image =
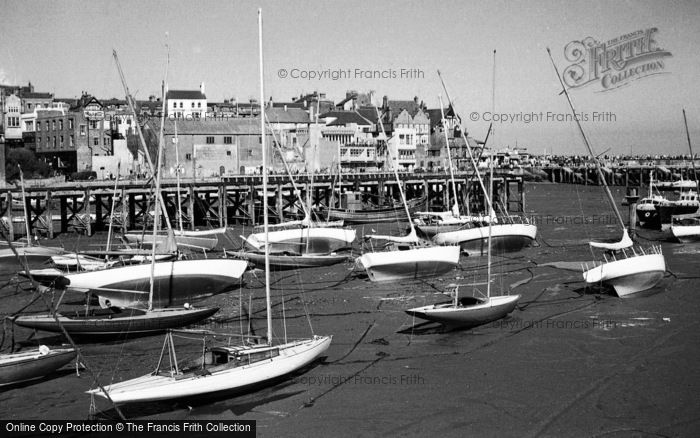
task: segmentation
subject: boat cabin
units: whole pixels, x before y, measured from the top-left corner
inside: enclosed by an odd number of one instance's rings
[[[208,350],[205,355],[205,365],[216,366],[220,365],[235,364],[235,366],[241,366],[248,365],[275,357],[280,355],[278,347],[268,346],[254,347],[214,347]]]

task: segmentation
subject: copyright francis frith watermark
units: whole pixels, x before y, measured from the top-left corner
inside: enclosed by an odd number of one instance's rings
[[[563,50],[567,61],[572,63],[562,72],[562,79],[569,88],[578,88],[593,84],[598,84],[601,91],[610,91],[628,85],[633,81],[654,75],[667,73],[666,58],[672,56],[671,52],[662,48],[657,40],[658,29],[654,27],[646,29],[642,29],[619,36],[603,42],[598,41],[590,37],[568,43]]]

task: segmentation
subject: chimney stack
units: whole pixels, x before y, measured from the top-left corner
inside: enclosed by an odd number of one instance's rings
[[[205,86],[204,82],[201,82],[200,85],[200,91],[204,96],[205,94]]]

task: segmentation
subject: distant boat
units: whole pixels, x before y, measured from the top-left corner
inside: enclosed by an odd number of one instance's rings
[[[674,216],[670,227],[670,231],[674,238],[681,243],[691,243],[700,241],[700,215],[692,215]]]
[[[40,347],[15,353],[5,354],[0,354],[0,386],[8,385],[38,379],[50,374],[75,359],[77,354],[76,350],[72,348],[50,349],[46,346],[42,345]]]
[[[197,231],[188,231],[172,230],[178,248],[184,248],[198,250],[211,250],[215,248],[218,243],[218,235],[226,233],[226,227],[217,229]],[[151,232],[145,233],[127,233],[123,235],[128,242],[133,242],[138,244],[151,246],[153,239]],[[156,241],[158,245],[162,245],[168,239],[167,234],[161,233],[156,236]]]
[[[330,346],[332,336],[316,336],[306,339],[294,341],[286,340],[280,344],[273,344],[269,271],[265,270],[267,329],[266,342],[258,344],[244,343],[240,345],[232,345],[229,338],[225,345],[203,349],[201,359],[180,368],[176,355],[172,331],[167,334],[155,371],[139,377],[110,385],[102,389],[92,389],[87,393],[107,398],[117,404],[187,398],[205,395],[212,395],[246,390],[296,372],[318,359]],[[262,17],[259,10],[259,18],[261,81],[262,85]],[[266,169],[266,158],[265,135],[262,135],[262,167]],[[266,198],[264,198],[263,207],[266,225],[268,212]],[[267,172],[263,170],[263,189],[267,191]],[[264,120],[261,120],[261,132],[265,133]],[[269,255],[269,246],[264,252]],[[261,84],[261,95],[264,95]],[[165,358],[167,353],[169,360]]]
[[[348,257],[344,255],[330,254],[320,254],[322,255],[289,253],[287,254],[269,254],[269,264],[272,269],[291,269],[308,268],[330,266],[347,261]],[[235,257],[249,261],[259,268],[264,268],[265,260],[265,256],[264,252],[240,251],[230,254]]]
[[[343,220],[345,223],[354,224],[380,223],[406,221],[406,215],[403,205],[399,204],[391,207],[368,207],[336,209],[332,209],[328,210],[327,215],[328,220]],[[412,213],[418,210],[425,202],[425,198],[421,197],[407,202],[409,212]],[[342,196],[349,198],[351,197],[359,199],[361,193],[349,192],[344,192]]]
[[[18,255],[30,265],[38,265],[49,261],[51,257],[64,254],[65,250],[62,248],[52,247],[32,246],[15,246]],[[0,264],[6,265],[11,264],[16,265],[15,253],[9,248],[0,249]]]
[[[326,254],[350,247],[356,238],[356,230],[348,228],[331,227],[320,225],[316,225],[308,222],[297,227],[291,227],[267,232],[267,238],[265,232],[254,233],[246,237],[241,236],[249,248],[259,251],[265,247],[265,243],[269,241],[270,251],[277,254],[283,252],[313,254]]]
[[[151,310],[133,309],[127,309],[117,312],[99,309],[88,311],[88,314],[73,311],[64,313],[59,312],[56,319],[53,315],[29,315],[17,317],[13,322],[19,326],[39,330],[58,333],[62,332],[61,325],[71,336],[136,336],[150,334],[161,333],[169,329],[183,327],[199,322],[215,314],[220,309],[216,307],[209,307],[197,308],[190,306],[182,308],[160,308]]]
[[[668,200],[663,196],[659,194],[654,194],[654,188],[653,171],[650,172],[649,192],[648,196],[642,199],[637,203],[636,212],[638,222],[641,227],[654,229],[658,229],[661,225],[659,212],[657,210],[658,205],[668,202]]]

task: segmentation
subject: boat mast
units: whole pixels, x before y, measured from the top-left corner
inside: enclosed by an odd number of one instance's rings
[[[265,284],[266,302],[267,324],[267,339],[268,345],[272,345],[272,320],[270,290],[270,283],[269,242],[268,203],[267,195],[268,178],[267,171],[267,155],[265,137],[265,118],[264,97],[263,56],[262,33],[262,9],[258,8],[258,15],[259,56],[260,101],[260,113],[262,157],[263,206],[264,220],[265,246]]]
[[[117,172],[113,194],[112,199],[110,216],[110,220],[107,239],[106,248],[107,252],[111,251],[111,244],[113,231],[114,213],[115,208],[116,204],[116,198],[120,176],[120,166],[121,162],[119,160],[117,168]],[[105,256],[105,262],[109,261],[109,256],[107,253]],[[121,201],[124,202],[124,200]]]
[[[137,111],[136,112],[135,102],[129,91],[118,57],[116,50],[113,50],[113,55],[123,88],[125,93],[126,101],[133,115],[136,132],[143,150],[148,165],[152,175],[155,175],[155,168],[151,159],[151,157],[142,132]],[[168,215],[165,215],[165,221],[169,231],[171,228],[170,221]],[[164,115],[165,103],[165,96],[163,96],[162,111]],[[161,203],[165,205],[161,193],[157,193],[157,196],[161,198]]]
[[[690,153],[692,168],[693,166],[693,172],[696,184],[696,192],[700,185],[700,181],[698,181],[694,155],[693,154],[692,146],[689,133],[687,121],[685,109],[683,109],[683,115],[686,133]]]
[[[152,253],[149,292],[148,310],[151,311],[153,307],[154,280],[156,253],[156,242],[161,214],[161,180],[162,158],[164,138],[163,132],[165,117],[166,92],[169,62],[169,48],[168,46],[164,78],[162,86],[162,96],[161,123],[158,142],[158,152],[156,166],[154,169],[156,178],[155,191],[155,211],[152,238]],[[171,237],[169,233],[168,241]]]
[[[490,298],[491,285],[492,253],[491,247],[492,239],[492,221],[489,219],[488,226],[487,255],[487,298]],[[492,198],[493,194],[493,159],[489,159],[489,168],[490,172],[489,181],[489,198]]]
[[[481,177],[478,167],[471,150],[464,129],[461,129],[461,136],[464,142],[473,168],[487,203],[489,220],[491,220],[494,211],[490,197],[488,196],[488,192]],[[450,97],[443,79],[439,70],[437,72],[447,99],[454,112],[456,112],[453,101]],[[490,133],[491,124],[487,133],[487,138]]]
[[[442,97],[441,95],[438,96],[441,113],[443,129],[446,144],[447,152],[450,174],[452,189],[454,198],[454,205],[452,211],[453,213],[458,219],[460,215],[459,209],[456,186],[454,175],[453,166],[451,155],[448,133],[447,132],[447,124],[444,111]]]
[[[609,202],[614,211],[623,231],[626,229],[624,222],[609,188],[598,159],[591,146],[586,136],[578,117],[577,116],[572,101],[565,85],[551,54],[551,50],[547,47],[547,51],[555,71],[573,115],[575,121],[582,136],[587,149],[593,160],[599,177],[602,183]]]
[[[398,159],[396,167],[393,164],[393,159],[389,145],[389,140],[387,137],[384,127],[383,119],[383,115],[379,113],[379,108],[375,105],[376,114],[377,112],[378,122],[381,128],[381,131],[385,141],[385,144],[390,163],[396,179],[400,194],[401,198],[409,224],[410,228],[410,235],[415,236],[415,228],[412,220],[403,189],[398,173]]]
[[[23,172],[19,163],[18,164],[20,179],[21,189],[23,209],[25,221],[26,236],[27,242],[27,246],[32,246],[32,242],[30,238],[30,219],[28,216],[28,212],[27,208],[25,188],[23,176]],[[9,209],[11,209],[11,200]],[[86,201],[89,202],[89,200]],[[9,225],[12,226],[12,224]]]

